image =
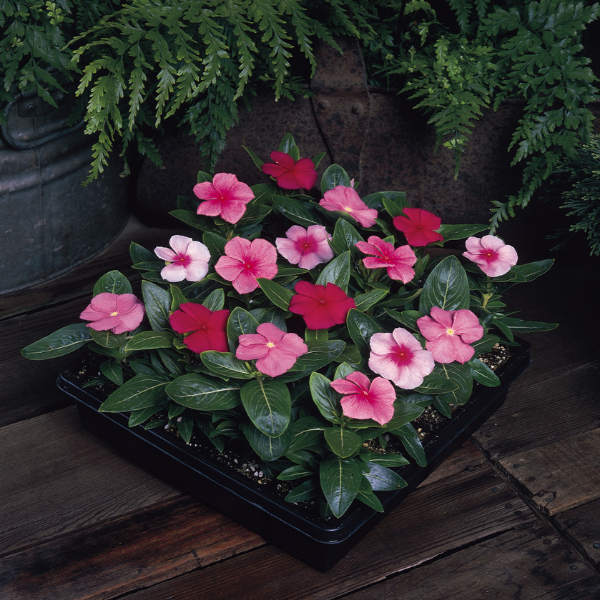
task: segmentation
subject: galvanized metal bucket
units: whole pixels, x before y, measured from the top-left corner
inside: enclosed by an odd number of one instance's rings
[[[54,97],[59,107],[55,108],[34,95],[22,95],[2,108],[7,120],[0,132],[0,263],[0,294],[31,286],[63,273],[100,252],[119,234],[128,216],[127,184],[119,175],[115,165],[108,167],[99,179],[86,187],[82,186],[90,168],[92,139],[84,134],[82,124],[68,126],[73,99],[68,93],[56,92]]]

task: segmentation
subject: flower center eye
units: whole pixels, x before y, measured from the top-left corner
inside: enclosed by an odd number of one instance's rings
[[[446,332],[447,334],[448,335],[453,336],[455,332],[454,331],[452,328],[448,328]]]
[[[275,347],[275,344],[273,342],[269,342],[265,345],[267,345],[267,347],[271,348]]]
[[[111,313],[110,316],[117,316],[119,314],[118,311],[115,311]]]
[[[349,207],[344,207],[344,210],[347,212],[352,212],[352,209]]]
[[[319,304],[326,304],[326,302],[327,301],[323,300],[318,301],[321,303]]]

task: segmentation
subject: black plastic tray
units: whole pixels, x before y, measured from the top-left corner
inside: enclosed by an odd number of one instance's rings
[[[340,559],[390,511],[410,493],[456,448],[499,408],[505,399],[510,386],[525,370],[531,362],[528,343],[523,341],[520,347],[512,349],[514,354],[497,372],[501,380],[501,386],[490,388],[476,384],[471,400],[457,411],[440,432],[424,446],[428,463],[424,468],[412,463],[396,470],[409,485],[400,490],[378,494],[386,513],[379,513],[359,503],[333,524],[306,516],[296,507],[274,494],[266,493],[263,487],[217,461],[204,457],[174,436],[159,430],[146,430],[141,426],[128,428],[128,415],[97,412],[102,400],[93,395],[93,390],[83,389],[71,378],[68,370],[63,371],[58,378],[58,387],[76,400],[80,418],[83,427],[113,445],[120,452],[155,475],[189,493],[203,502],[242,524],[274,544],[321,571],[327,571]]]

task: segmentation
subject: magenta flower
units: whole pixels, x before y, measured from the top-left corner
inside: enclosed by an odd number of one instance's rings
[[[404,233],[409,245],[417,247],[425,246],[432,242],[443,241],[443,236],[436,231],[441,225],[441,218],[425,210],[414,208],[404,208],[403,212],[405,216],[398,216],[393,218],[393,225],[400,231]]]
[[[288,189],[311,189],[314,185],[317,179],[317,174],[313,161],[307,158],[301,158],[296,162],[289,154],[278,151],[273,151],[270,156],[274,163],[266,163],[261,167],[264,173],[277,179],[277,183],[281,188]]]
[[[256,334],[243,334],[239,336],[239,345],[236,351],[236,358],[243,360],[252,360],[257,359],[256,366],[259,371],[273,377],[281,375],[293,367],[296,362],[297,358],[308,352],[308,347],[296,333],[286,333],[271,323],[263,323],[258,326]]]
[[[228,347],[226,329],[227,322],[229,315],[229,310],[212,311],[199,303],[182,303],[178,309],[169,316],[171,327],[178,333],[190,333],[183,340],[185,345],[193,352],[199,354],[210,349],[221,352],[228,352]]]
[[[203,201],[197,208],[197,214],[209,216],[220,216],[224,220],[232,224],[237,223],[246,211],[246,204],[254,198],[254,194],[248,185],[239,181],[235,175],[226,173],[219,173],[214,176],[213,181],[196,184],[193,189],[195,195]]]
[[[423,383],[424,377],[433,371],[435,364],[432,355],[428,350],[424,350],[418,340],[408,331],[402,328],[397,328],[391,333],[374,333],[370,340],[371,353],[368,364],[372,371],[391,381],[403,389],[412,389],[419,386]]]
[[[321,329],[327,329],[337,324],[343,324],[350,309],[356,308],[355,301],[351,298],[340,288],[334,284],[328,282],[326,286],[300,281],[295,286],[296,295],[292,297],[289,307],[290,312],[302,315],[308,328],[316,330]]]
[[[507,245],[498,237],[491,235],[486,235],[480,239],[475,237],[471,237],[466,240],[466,244],[467,252],[463,253],[463,256],[476,263],[484,273],[491,277],[497,277],[506,274],[513,266],[517,264],[518,256],[513,246]]]
[[[241,237],[235,237],[225,245],[225,256],[221,256],[215,266],[216,272],[222,277],[231,282],[238,293],[242,294],[251,292],[259,287],[257,278],[273,279],[277,273],[277,252],[275,246],[263,239],[256,239],[251,242]]]
[[[118,294],[106,292],[94,296],[87,308],[80,314],[80,318],[91,322],[87,326],[97,331],[111,330],[115,335],[134,330],[141,324],[145,311],[143,303],[133,294]]]
[[[208,264],[210,260],[210,253],[207,247],[202,243],[185,236],[175,235],[170,238],[169,243],[172,249],[163,247],[156,247],[154,251],[157,256],[168,263],[161,271],[161,277],[168,282],[179,282],[185,280],[196,282],[202,280],[206,275],[208,271]]]
[[[341,185],[325,192],[324,197],[319,204],[326,209],[330,211],[340,211],[345,212],[354,218],[362,226],[366,228],[374,226],[378,212],[374,209],[370,209],[360,198],[357,192],[351,187],[346,187]]]
[[[430,316],[425,316],[418,319],[417,324],[422,334],[427,340],[426,347],[432,354],[435,361],[442,363],[449,363],[457,361],[463,364],[472,358],[475,349],[470,344],[478,340],[483,336],[484,330],[477,317],[472,311],[465,309],[453,311],[446,311],[438,307],[433,307],[430,312]]]
[[[335,380],[330,384],[336,391],[344,395],[341,401],[342,410],[344,415],[355,419],[372,419],[383,425],[392,419],[394,413],[393,404],[396,398],[396,393],[392,385],[388,380],[378,376],[371,383],[367,376],[360,372],[356,371],[343,378]]]
[[[287,238],[276,238],[277,251],[292,264],[297,264],[300,268],[311,270],[321,263],[327,262],[333,258],[333,252],[328,242],[331,237],[323,226],[319,225],[314,225],[310,226],[306,229],[297,225],[293,225],[286,233]]]
[[[370,236],[367,242],[357,242],[356,246],[362,253],[375,255],[374,256],[363,259],[364,266],[370,269],[381,268],[386,268],[389,278],[396,280],[401,280],[404,284],[410,281],[415,277],[415,272],[412,267],[418,259],[413,251],[407,244],[396,249],[395,250],[393,244],[387,242],[376,236]]]

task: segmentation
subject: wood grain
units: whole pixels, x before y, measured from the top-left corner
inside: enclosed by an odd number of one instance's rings
[[[547,514],[554,515],[600,498],[600,433],[600,428],[552,444],[515,454],[501,460],[499,464],[506,474],[515,480],[527,493],[538,508]]]
[[[557,515],[552,520],[556,527],[577,550],[598,570],[600,570],[600,500],[594,501]]]

